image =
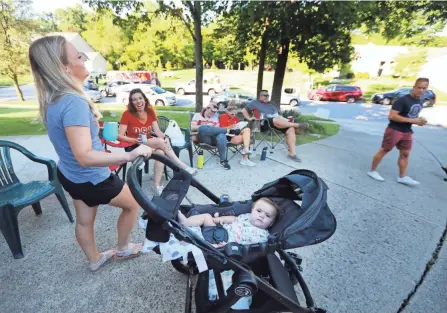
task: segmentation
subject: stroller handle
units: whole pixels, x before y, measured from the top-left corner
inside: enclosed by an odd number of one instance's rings
[[[152,215],[152,212],[158,212],[164,219],[168,219],[171,217],[169,215],[165,214],[163,209],[158,207],[158,205],[151,200],[144,192],[142,188],[138,182],[137,175],[137,171],[142,164],[146,159],[153,159],[162,163],[166,165],[171,168],[174,172],[178,172],[182,170],[170,160],[160,155],[156,154],[152,154],[151,156],[147,158],[142,156],[137,157],[128,171],[127,178],[128,185],[131,192],[135,199],[142,208],[144,210],[148,213]]]
[[[133,166],[138,168],[143,162],[146,159],[153,159],[156,161],[158,161],[166,165],[175,171],[179,171],[181,169],[176,165],[169,159],[161,155],[154,153],[152,153],[150,157],[147,158],[143,156],[138,156],[135,160],[132,165]]]

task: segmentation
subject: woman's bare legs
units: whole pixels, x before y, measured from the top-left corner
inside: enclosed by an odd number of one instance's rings
[[[188,166],[179,159],[174,152],[171,147],[169,143],[160,138],[153,137],[147,140],[147,145],[154,149],[159,149],[163,151],[168,158],[182,168],[187,168]]]
[[[250,138],[251,132],[249,128],[246,128],[241,131],[241,134],[233,137],[230,142],[234,144],[243,144],[244,147],[248,152],[250,143]],[[246,160],[248,159],[248,154],[246,153],[244,154],[243,155],[243,159]]]
[[[81,200],[73,200],[75,208],[76,214],[76,219],[75,232],[76,238],[81,248],[91,263],[97,263],[102,257],[101,253],[98,250],[95,242],[94,233],[94,225],[97,209],[97,207],[90,207]]]
[[[136,222],[138,213],[140,206],[136,201],[132,195],[128,186],[125,184],[120,194],[110,201],[109,205],[117,207],[122,208],[122,212],[119,217],[117,225],[118,235],[118,239],[117,250],[126,250],[128,246],[130,234]]]
[[[160,186],[164,168],[164,164],[162,162],[156,161],[154,163],[154,170],[153,185],[156,186]],[[158,149],[152,152],[162,156],[165,156],[165,154],[163,150]]]

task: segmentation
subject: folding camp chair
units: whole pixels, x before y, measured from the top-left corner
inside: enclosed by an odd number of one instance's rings
[[[257,109],[252,109],[253,113],[257,120],[253,122],[250,126],[253,134],[259,133],[260,135],[259,142],[254,146],[253,151],[254,151],[263,143],[265,143],[269,149],[272,154],[276,147],[280,146],[282,148],[288,149],[284,132],[276,128],[270,124],[268,119],[264,118],[261,118],[261,115]]]
[[[191,142],[192,142],[194,147],[194,151],[193,154],[198,154],[199,151],[206,151],[211,154],[210,155],[209,157],[204,160],[204,164],[205,164],[211,159],[214,157],[220,158],[219,155],[218,148],[215,146],[210,145],[205,143],[201,143],[197,140],[193,140],[193,138],[198,138],[198,132],[193,132],[190,127],[191,127],[191,122],[195,112],[190,112],[189,129],[190,130]]]

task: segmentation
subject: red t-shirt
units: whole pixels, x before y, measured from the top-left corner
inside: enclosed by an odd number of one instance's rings
[[[154,109],[150,108],[147,113],[147,119],[145,123],[139,120],[136,116],[132,115],[129,111],[126,110],[121,117],[120,124],[127,125],[127,137],[134,138],[138,138],[140,133],[144,133],[147,135],[147,139],[151,137],[151,133],[152,123],[157,120],[157,116]]]
[[[221,127],[225,128],[236,124],[239,123],[239,120],[237,116],[230,116],[230,115],[226,113],[221,115],[220,115],[219,119],[220,127]]]

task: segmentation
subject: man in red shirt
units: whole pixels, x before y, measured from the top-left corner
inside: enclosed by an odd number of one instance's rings
[[[250,142],[251,132],[250,128],[243,128],[239,135],[231,136],[233,137],[227,135],[227,139],[233,144],[243,144],[244,147],[242,151],[243,158],[240,162],[241,165],[253,167],[257,164],[248,159],[248,156],[251,152],[249,148]],[[237,116],[236,107],[233,103],[230,102],[227,108],[227,113],[220,115],[219,120],[220,127],[227,128],[231,129],[240,122]]]

